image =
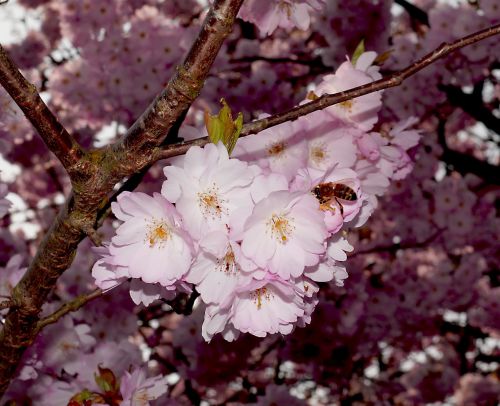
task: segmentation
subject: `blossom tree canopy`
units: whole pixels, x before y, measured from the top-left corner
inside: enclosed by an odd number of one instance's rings
[[[109,0],[0,0],[0,405],[58,406],[232,405],[362,405],[497,405],[500,400],[500,257],[499,253],[500,153],[500,4],[494,0],[351,0]]]

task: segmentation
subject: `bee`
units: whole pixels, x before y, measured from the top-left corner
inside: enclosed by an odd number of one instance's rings
[[[330,203],[334,200],[337,202],[340,208],[341,215],[343,215],[343,206],[339,200],[352,201],[357,201],[357,195],[355,191],[350,187],[344,184],[332,182],[327,182],[325,183],[321,183],[316,186],[312,189],[312,192],[319,202],[321,210],[332,210]]]

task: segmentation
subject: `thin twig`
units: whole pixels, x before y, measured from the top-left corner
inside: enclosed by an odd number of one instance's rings
[[[482,30],[460,39],[450,44],[444,43],[432,52],[426,55],[406,68],[387,77],[349,90],[333,94],[325,94],[313,101],[295,107],[285,112],[276,114],[265,118],[253,121],[244,125],[240,137],[256,133],[288,121],[292,121],[298,118],[324,108],[371,93],[400,85],[404,80],[438,60],[448,55],[452,52],[459,49],[490,37],[500,34],[500,23],[489,28]],[[163,149],[158,149],[152,158],[155,160],[163,159],[179,155],[185,154],[190,147],[195,145],[202,146],[208,143],[208,138],[205,137],[190,141],[171,145]]]
[[[90,293],[79,296],[72,301],[64,304],[60,308],[50,315],[40,320],[37,324],[35,330],[36,334],[42,329],[46,326],[57,322],[61,318],[67,314],[78,310],[90,301],[101,296],[104,292],[100,289],[96,289]]]
[[[374,253],[387,252],[395,252],[399,250],[423,248],[428,247],[428,245],[436,239],[447,229],[441,228],[422,241],[410,242],[410,241],[377,246],[363,250],[355,251],[347,257],[350,259],[362,255]]]
[[[405,11],[409,14],[412,19],[414,19],[422,24],[427,25],[425,26],[430,27],[428,15],[424,10],[405,0],[395,0],[395,2],[405,9]]]
[[[8,301],[0,302],[0,310],[1,310],[12,307],[15,304],[10,300],[6,300]]]
[[[21,73],[7,53],[4,48],[0,45],[0,83],[9,94],[38,132],[51,152],[55,154],[69,174],[78,170],[77,165],[84,153],[82,149],[75,139],[71,136],[46,105],[41,98],[35,86],[28,81]]]

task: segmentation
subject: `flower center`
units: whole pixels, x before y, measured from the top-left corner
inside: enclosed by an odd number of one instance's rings
[[[346,101],[339,103],[339,106],[344,109],[348,111],[350,114],[352,111],[352,107],[353,109],[354,104],[353,100],[346,100]]]
[[[281,0],[278,5],[279,9],[286,13],[288,18],[291,18],[292,12],[292,5],[287,2],[283,0]]]
[[[236,264],[235,260],[235,256],[231,246],[228,246],[227,252],[226,252],[225,256],[217,260],[217,270],[221,271],[228,275],[236,275],[238,270],[237,264]]]
[[[271,228],[271,233],[273,237],[277,239],[280,243],[285,244],[290,237],[294,229],[294,227],[292,223],[293,219],[288,219],[287,217],[274,214],[268,222],[268,226]]]
[[[327,156],[328,155],[324,144],[320,144],[322,145],[313,146],[311,149],[310,155],[312,160],[317,164],[321,163]]]
[[[149,404],[149,400],[153,400],[152,399],[149,395],[146,389],[142,389],[140,390],[134,394],[133,398],[138,406],[145,406]]]
[[[256,304],[258,310],[260,310],[262,306],[263,302],[263,300],[267,300],[269,303],[273,297],[272,293],[265,287],[261,287],[263,288],[256,289],[255,291],[251,292],[251,297],[252,301]]]
[[[171,237],[171,232],[170,228],[167,224],[163,219],[158,220],[153,218],[147,226],[147,230],[146,238],[149,245],[152,249],[156,244],[160,248],[164,246],[166,241]]]
[[[63,353],[67,353],[78,348],[77,347],[75,344],[68,342],[64,341],[62,342],[61,342],[59,346],[61,350]]]
[[[273,143],[268,149],[267,151],[270,156],[274,156],[278,157],[282,155],[285,150],[286,146],[285,142],[283,141],[280,141]]]
[[[204,192],[198,192],[198,200],[200,209],[204,216],[209,216],[213,218],[217,217],[220,218],[223,213],[227,214],[223,206],[224,199],[220,198],[218,191],[218,188],[215,184]]]

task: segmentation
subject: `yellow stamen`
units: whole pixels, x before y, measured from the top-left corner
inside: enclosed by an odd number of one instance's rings
[[[256,305],[258,310],[260,310],[263,304],[263,299],[267,300],[269,302],[272,298],[273,296],[266,287],[262,287],[262,288],[257,289],[251,293],[251,297],[252,297],[254,302]]]
[[[272,215],[271,220],[268,224],[270,225],[272,234],[278,241],[282,243],[286,243],[292,233],[294,228],[290,221],[293,220],[283,216],[279,216],[275,214]]]
[[[286,145],[284,141],[280,141],[273,144],[269,147],[267,151],[270,156],[278,156],[282,155],[286,147]]]
[[[354,105],[354,102],[351,100],[346,100],[346,101],[339,103],[339,106],[344,109],[348,111],[348,112],[352,112],[352,109]]]
[[[225,211],[223,204],[224,204],[224,200],[219,197],[218,189],[215,184],[212,187],[203,192],[198,192],[198,200],[200,209],[204,215],[215,218],[216,217],[220,218]]]
[[[164,244],[171,236],[171,232],[169,227],[164,220],[152,219],[148,225],[147,240],[151,248],[157,245],[160,249]]]

